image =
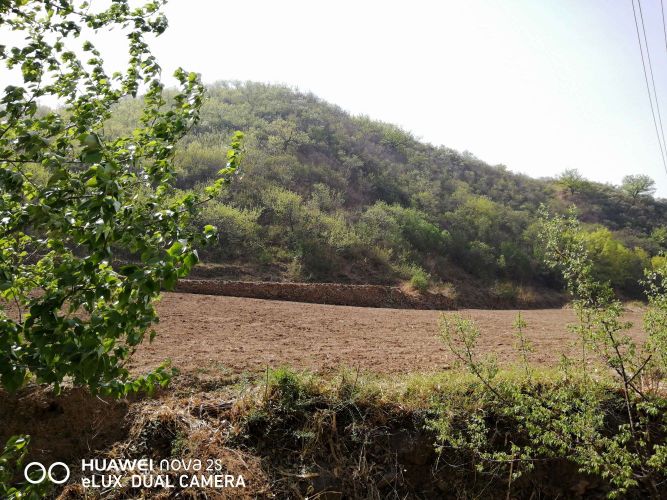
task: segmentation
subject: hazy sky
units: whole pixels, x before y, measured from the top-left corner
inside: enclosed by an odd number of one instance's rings
[[[349,111],[400,125],[425,141],[471,152],[485,161],[534,176],[552,176],[567,168],[578,168],[587,178],[617,184],[628,173],[646,173],[658,181],[659,195],[667,197],[667,175],[662,166],[643,75],[630,0],[519,0],[393,1],[281,1],[171,0],[166,9],[171,28],[154,42],[154,51],[168,74],[177,66],[201,73],[205,82],[227,79],[285,83],[313,93]],[[659,0],[643,0],[642,4],[664,120],[667,126],[667,53],[663,37]],[[99,45],[106,57],[117,47],[108,41]]]

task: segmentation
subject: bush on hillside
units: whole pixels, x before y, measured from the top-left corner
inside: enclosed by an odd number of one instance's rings
[[[412,275],[410,279],[410,283],[413,288],[418,291],[423,293],[427,291],[429,287],[430,283],[431,276],[427,273],[421,268],[415,267],[412,272]]]

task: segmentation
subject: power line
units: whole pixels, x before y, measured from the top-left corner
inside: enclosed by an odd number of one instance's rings
[[[661,159],[665,170],[667,173],[667,161],[665,155],[665,147],[667,144],[663,144],[664,138],[664,132],[661,134],[658,127],[658,120],[656,120],[656,115],[653,103],[653,99],[649,82],[645,59],[641,41],[641,38],[634,1],[635,0],[631,0],[637,36],[644,74],[646,86],[650,104],[652,116],[661,154]],[[646,44],[647,57],[649,61],[649,66],[651,70],[651,75],[657,108],[659,113],[659,106],[657,98],[657,93],[655,93],[655,86],[653,78],[652,68],[650,64],[650,57],[647,42]],[[644,38],[646,43],[646,37],[640,0],[637,0],[640,12],[642,24],[642,30],[644,33]],[[662,130],[662,121],[660,118],[660,130]]]
[[[665,47],[667,51],[667,26],[665,22],[665,14],[664,9],[663,0],[661,0],[661,12],[662,16],[663,30],[665,42]]]
[[[641,0],[637,0],[639,10],[642,29],[646,50],[649,71],[653,88],[653,93],[655,100],[656,107],[662,140],[663,147],[665,148],[665,154],[667,154],[667,143],[665,140],[664,130],[661,115],[658,96],[654,79],[654,74],[652,68],[652,64],[650,54],[650,50],[646,34],[642,8],[641,4]]]

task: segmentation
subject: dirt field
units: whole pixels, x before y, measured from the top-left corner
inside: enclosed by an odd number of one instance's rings
[[[446,369],[454,362],[437,336],[439,315],[457,313],[420,310],[379,309],[178,293],[165,293],[159,308],[161,321],[157,328],[159,335],[154,343],[142,346],[133,360],[132,370],[139,371],[156,366],[166,358],[171,358],[173,365],[184,371],[201,373],[254,372],[287,364],[299,369],[308,369],[321,373],[338,369],[341,365],[365,371],[397,373]],[[566,325],[575,321],[574,313],[567,309],[528,310],[522,313],[527,324],[526,334],[534,343],[533,361],[550,366],[558,361],[561,352],[572,352],[575,336],[568,332]],[[513,324],[518,310],[463,310],[459,313],[476,321],[481,331],[480,346],[483,351],[496,353],[500,362],[515,360]],[[635,337],[640,337],[641,313],[640,309],[630,309],[626,319],[636,324],[631,333]]]

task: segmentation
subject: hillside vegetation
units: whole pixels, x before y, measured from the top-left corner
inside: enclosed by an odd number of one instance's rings
[[[469,279],[493,288],[500,294],[514,294],[520,284],[560,288],[561,282],[544,266],[535,241],[535,221],[540,203],[559,214],[575,203],[588,231],[589,247],[595,259],[597,276],[628,294],[636,293],[635,282],[667,244],[667,203],[644,193],[584,180],[574,171],[567,171],[558,179],[536,179],[508,171],[504,165],[490,166],[469,153],[424,143],[396,126],[349,114],[311,94],[305,94],[283,86],[225,82],[210,86],[200,122],[184,141],[177,156],[181,190],[203,190],[223,165],[233,131],[240,130],[245,133],[242,170],[222,197],[207,204],[197,224],[213,224],[220,229],[219,242],[202,253],[210,273],[231,271],[270,279],[390,284],[409,279],[416,290]],[[138,101],[124,100],[104,130],[108,136],[128,130],[134,122],[140,106]]]

